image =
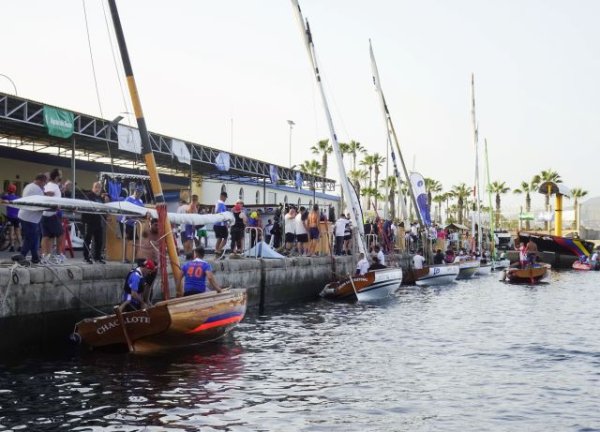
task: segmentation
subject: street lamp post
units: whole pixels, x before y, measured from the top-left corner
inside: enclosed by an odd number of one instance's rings
[[[294,125],[295,125],[294,121],[290,120],[287,120],[287,122],[289,126],[289,165],[288,165],[291,169],[292,165],[291,161],[292,141],[292,130]]]
[[[9,76],[4,74],[0,74],[0,77],[3,77],[7,79],[12,85],[14,89],[15,96],[18,96],[17,88],[14,82]]]

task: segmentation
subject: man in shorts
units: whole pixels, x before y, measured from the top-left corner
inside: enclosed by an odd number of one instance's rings
[[[216,238],[215,253],[217,257],[221,256],[224,252],[224,249],[227,241],[228,235],[228,230],[226,222],[218,222],[214,224],[214,230]],[[220,199],[217,202],[215,206],[215,213],[222,213],[228,210],[227,209],[225,203],[227,197],[227,193],[223,191],[220,195]]]
[[[54,239],[56,239],[57,261],[62,262],[66,259],[63,253],[64,247],[64,239],[61,243],[61,239],[64,232],[62,224],[62,220],[59,214],[56,210],[42,211],[41,227],[42,235],[41,250],[42,248],[42,263],[48,263],[51,255]],[[44,195],[57,198],[61,198],[62,194],[60,184],[62,177],[62,172],[58,169],[54,169],[50,172],[49,181],[44,187]]]

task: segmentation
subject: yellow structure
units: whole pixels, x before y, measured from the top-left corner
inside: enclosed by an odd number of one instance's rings
[[[556,195],[555,200],[555,220],[554,235],[558,236],[562,236],[562,226],[563,196],[570,197],[570,190],[564,185],[560,183],[550,182],[544,182],[538,187],[538,192],[543,194],[549,196],[553,194]],[[548,231],[550,231],[550,223],[549,221]]]

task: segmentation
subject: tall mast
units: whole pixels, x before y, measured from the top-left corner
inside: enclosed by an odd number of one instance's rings
[[[117,39],[124,69],[137,123],[141,138],[143,155],[150,178],[151,186],[157,207],[163,206],[166,210],[166,203],[157,169],[156,163],[149,140],[148,133],[136,84],[117,8],[115,0],[108,0],[115,32]],[[169,219],[165,217],[165,223],[166,241],[168,253],[171,263],[173,275],[176,281],[180,278],[181,274],[177,252]],[[165,298],[168,299],[168,290],[166,290]],[[183,293],[177,293],[178,296]]]
[[[495,225],[494,214],[492,204],[492,192],[490,186],[490,174],[488,152],[487,139],[484,139],[484,146],[486,166],[486,177],[488,197],[488,204],[490,209],[489,213],[490,217],[490,253],[492,261],[495,261],[495,252],[494,254],[495,246],[495,242],[494,233]]]
[[[363,222],[360,213],[360,206],[354,190],[350,188],[337,138],[327,100],[322,83],[320,72],[318,66],[313,40],[308,21],[304,20],[300,7],[297,0],[291,0],[300,27],[311,64],[320,93],[329,129],[332,147],[335,155],[343,192],[349,199],[351,211],[351,221],[358,230],[360,241],[358,242],[359,252],[366,254],[367,249],[365,243]]]
[[[408,214],[404,197],[402,190],[402,180],[399,173],[390,130],[390,121],[391,119],[389,113],[381,87],[379,75],[372,47],[371,40],[369,40],[369,47],[373,80],[376,90],[379,95],[380,104],[382,109],[383,118],[392,159],[393,162],[394,174],[397,180],[398,193],[398,197],[405,229],[408,229],[409,225]],[[408,178],[406,178],[407,185],[410,187],[410,182]]]
[[[393,141],[400,160],[403,171],[408,187],[409,195],[417,216],[421,229],[424,230],[424,223],[421,215],[419,209],[410,179],[399,144],[396,133],[381,87],[380,80],[372,46],[369,40],[373,77],[376,88],[380,96],[380,100],[383,113],[385,119],[386,129],[392,136],[393,140],[390,138],[390,143]],[[408,218],[406,211],[406,206],[403,204],[402,209],[405,222],[405,230],[408,226],[407,224]],[[402,194],[400,190],[400,195],[402,198]],[[400,176],[397,174],[398,180]],[[403,198],[402,203],[404,203]]]
[[[472,116],[475,152],[475,168],[474,191],[474,198],[476,201],[476,215],[473,216],[473,234],[475,234],[475,230],[474,228],[475,222],[477,219],[477,227],[478,241],[477,245],[480,252],[482,251],[481,244],[482,246],[482,234],[480,200],[479,164],[478,126],[476,118],[475,103],[474,73],[471,77],[472,105]]]

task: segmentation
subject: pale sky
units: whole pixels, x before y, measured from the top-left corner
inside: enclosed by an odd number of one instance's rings
[[[546,168],[558,171],[567,187],[583,187],[591,197],[600,195],[597,177],[600,107],[600,57],[597,45],[600,40],[600,1],[516,0],[300,0],[303,13],[309,19],[339,139],[360,141],[371,152],[386,153],[386,141],[381,112],[371,79],[368,39],[372,39],[384,91],[408,166],[443,183],[445,191],[459,183],[473,184],[475,161],[470,109],[470,74],[475,73],[477,114],[481,140],[488,139],[492,180],[505,181],[512,189]],[[292,165],[314,158],[309,149],[315,142],[329,136],[316,85],[289,0],[154,1],[120,0],[118,5],[149,130],[229,151],[235,152],[287,167],[289,155],[289,118],[296,123],[292,133]],[[94,86],[82,0],[23,0],[2,3],[0,37],[3,42],[0,74],[8,75],[15,83],[20,96],[110,119],[126,110],[108,40],[105,18],[100,0],[85,0],[94,60],[100,88],[101,114]],[[505,209],[515,211],[524,199],[510,194],[505,197]],[[0,76],[0,91],[13,93],[11,82]],[[327,176],[339,179],[333,159]],[[535,196],[533,205],[542,205],[543,196]],[[112,29],[108,8],[105,4],[108,22]]]

